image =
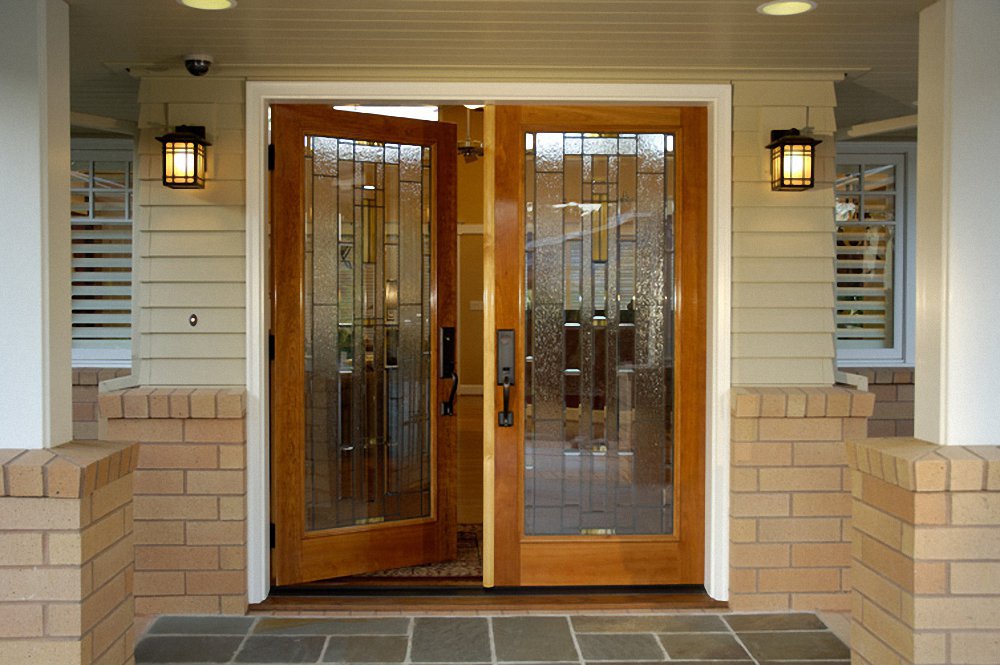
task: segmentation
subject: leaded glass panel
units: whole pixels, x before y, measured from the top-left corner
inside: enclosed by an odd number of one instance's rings
[[[525,469],[525,532],[529,535],[607,535],[672,534],[674,529],[673,434],[673,252],[674,166],[673,135],[660,133],[537,133],[526,136],[526,248]]]
[[[305,165],[305,261],[304,272],[306,389],[306,527],[308,531],[425,517],[431,514],[430,379],[430,280],[431,160],[429,147],[312,136],[307,138]]]

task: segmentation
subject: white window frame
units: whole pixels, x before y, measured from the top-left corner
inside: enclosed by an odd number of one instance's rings
[[[137,204],[136,194],[135,145],[131,139],[73,138],[71,144],[71,161],[128,161],[132,166],[131,179],[133,200],[131,209],[132,259],[133,281],[127,284],[132,288],[133,306],[132,313],[134,313],[134,270],[136,262],[136,225],[135,221]],[[135,330],[134,315],[132,325],[132,339],[126,348],[90,348],[72,347],[72,368],[128,368],[132,366],[132,353]]]
[[[916,288],[915,275],[916,257],[915,250],[916,228],[916,142],[837,142],[836,164],[853,163],[875,164],[895,158],[901,166],[902,173],[897,173],[896,191],[897,219],[894,263],[895,267],[893,330],[894,345],[890,348],[874,349],[842,348],[838,343],[836,350],[837,366],[842,367],[870,366],[874,367],[913,366],[915,350],[915,300]]]

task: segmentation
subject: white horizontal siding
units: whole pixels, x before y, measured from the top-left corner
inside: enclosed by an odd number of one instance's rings
[[[760,282],[756,283],[737,283],[733,285],[733,301],[739,303],[741,310],[750,309],[798,308],[803,302],[813,307],[825,307],[832,308],[834,304],[834,293],[831,285],[821,282],[817,283]]]
[[[151,257],[146,259],[147,269],[147,282],[200,282],[217,281],[240,282],[245,276],[245,260],[244,256],[234,257],[214,257],[210,262],[201,257],[194,258],[172,256],[168,257]]]
[[[832,335],[834,316],[832,307],[777,307],[755,308],[734,307],[733,314],[733,336],[743,333],[798,333],[811,334],[819,332]]]
[[[752,359],[733,358],[733,385],[828,385],[833,383],[832,373],[827,370],[828,361],[823,358],[756,358]],[[816,377],[822,377],[829,374],[830,378],[825,381],[818,381]]]
[[[143,308],[139,321],[140,330],[143,335],[154,335],[164,333],[184,333],[193,332],[189,323],[190,313],[196,313],[198,317],[197,331],[201,333],[245,333],[245,310],[242,306],[231,308],[209,307],[199,307],[196,312],[190,307],[161,307]]]
[[[245,231],[244,207],[240,206],[214,206],[206,210],[194,210],[185,206],[144,207],[140,212],[137,222],[140,229],[146,231]]]
[[[833,244],[833,233],[745,233],[735,232],[733,236],[733,257],[804,257],[829,259]]]
[[[815,333],[744,333],[734,339],[733,350],[733,358],[786,358],[790,359],[822,356],[826,354],[834,353],[834,341],[828,334]]]
[[[244,359],[201,359],[179,358],[162,358],[150,363],[148,359],[141,364],[146,368],[143,372],[143,385],[160,386],[228,386],[245,384],[246,371]]]
[[[162,232],[148,233],[149,245],[145,250],[144,255],[150,257],[245,257],[245,234],[241,231],[197,231],[187,232],[179,231],[177,232]]]
[[[199,332],[188,332],[184,333],[148,335],[144,337],[140,355],[144,358],[167,358],[238,359],[244,357],[244,336],[240,334],[223,334]]]
[[[137,306],[139,378],[143,385],[239,385],[245,383],[245,303],[244,113],[242,80],[146,79],[140,86],[139,143],[140,179],[137,250],[139,258]],[[161,146],[154,138],[180,124],[204,125],[209,142],[207,178],[205,190],[172,190],[161,186]],[[197,316],[197,325],[190,325],[191,314]]]
[[[734,385],[822,385],[832,383],[835,351],[833,333],[834,241],[832,181],[834,177],[833,112],[835,101],[832,82],[759,82],[743,81],[734,83],[733,190],[733,379]],[[773,192],[770,188],[769,163],[765,147],[773,129],[803,128],[808,122],[817,138],[824,140],[817,150],[815,189],[802,192]]]

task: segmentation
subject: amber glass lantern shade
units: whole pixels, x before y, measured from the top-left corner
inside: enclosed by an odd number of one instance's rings
[[[766,147],[771,151],[771,187],[773,191],[800,191],[812,188],[814,184],[814,147],[823,141],[801,135],[797,128],[787,130],[772,130],[771,141]]]
[[[181,125],[173,132],[156,138],[163,144],[163,186],[176,189],[203,189],[205,185],[206,163],[206,147],[212,145],[205,140],[205,128],[201,126],[191,126]]]

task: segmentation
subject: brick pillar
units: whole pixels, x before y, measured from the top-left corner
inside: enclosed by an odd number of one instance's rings
[[[849,461],[853,469],[853,600],[851,641],[855,665],[960,665],[1000,663],[1000,446],[939,446],[913,438],[869,439],[848,446]]]
[[[242,389],[168,389],[138,388],[101,394],[99,401],[102,439],[139,441],[138,465],[135,475],[135,528],[136,550],[135,599],[137,614],[192,613],[244,614],[247,607],[246,550],[245,393]]]
[[[839,387],[805,388],[739,388],[734,391],[732,423],[730,606],[736,609],[775,610],[845,610],[849,608],[850,526],[851,503],[845,440],[864,437],[875,400],[872,394]]]
[[[137,450],[134,444],[69,443],[49,450],[0,450],[0,658],[0,662],[72,665],[117,665],[133,663],[133,553],[132,482]]]

